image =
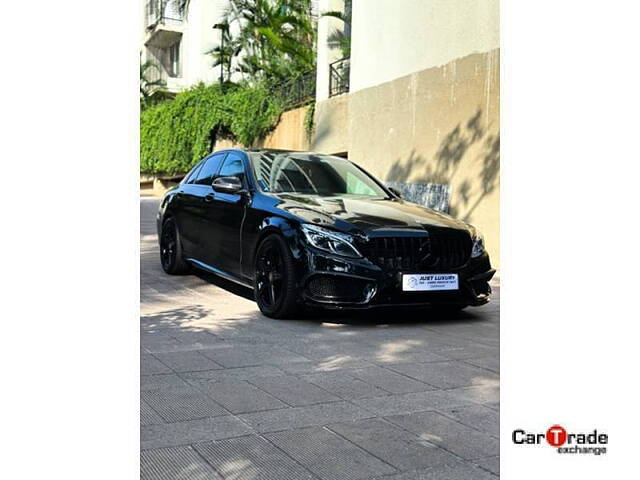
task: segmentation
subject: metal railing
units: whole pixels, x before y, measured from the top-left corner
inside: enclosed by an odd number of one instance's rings
[[[329,97],[349,92],[350,61],[350,57],[347,57],[334,62],[329,65]]]
[[[158,24],[174,24],[174,25],[182,23],[184,19],[184,15],[178,0],[151,0],[147,2],[146,9],[146,24],[148,29]]]
[[[278,98],[286,110],[293,109],[308,103],[315,99],[316,81],[315,71],[312,71],[275,86],[271,90],[273,95]]]

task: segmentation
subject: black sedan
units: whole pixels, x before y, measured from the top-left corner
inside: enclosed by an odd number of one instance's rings
[[[486,303],[491,293],[489,282],[494,273],[480,233],[472,226],[436,211],[402,200],[398,192],[388,188],[357,165],[343,158],[319,154],[270,150],[232,150],[214,152],[198,163],[178,185],[167,191],[160,205],[157,220],[162,267],[167,274],[183,274],[194,268],[205,270],[253,289],[258,306],[266,316],[285,319],[304,306],[338,309],[357,309],[395,305],[428,306],[446,310],[457,310]]]

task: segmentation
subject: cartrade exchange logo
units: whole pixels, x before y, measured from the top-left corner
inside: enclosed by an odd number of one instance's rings
[[[566,429],[560,425],[553,425],[547,429],[546,433],[540,433],[528,432],[522,429],[517,429],[513,431],[512,436],[513,443],[521,445],[544,444],[545,441],[551,448],[556,448],[558,453],[563,454],[590,454],[599,455],[607,453],[608,435],[595,430],[585,433],[568,433]]]

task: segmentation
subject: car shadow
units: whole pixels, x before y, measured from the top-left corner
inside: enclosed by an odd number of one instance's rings
[[[355,326],[412,325],[425,323],[443,325],[462,322],[479,322],[487,320],[481,311],[477,312],[471,307],[462,311],[449,313],[433,310],[428,307],[403,307],[386,307],[358,310],[327,310],[306,308],[289,320],[322,324],[341,324]],[[235,295],[239,296],[251,301],[255,301],[253,290],[202,270],[196,270],[192,273],[202,280]]]

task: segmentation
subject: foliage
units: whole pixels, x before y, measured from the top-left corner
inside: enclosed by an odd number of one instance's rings
[[[217,132],[227,132],[239,143],[249,145],[269,131],[276,123],[282,110],[281,105],[272,98],[264,84],[249,85],[231,85],[222,93],[219,85],[206,86],[201,84],[177,95],[175,99],[151,107],[141,112],[140,141],[141,149],[140,156],[141,172],[155,174],[164,173],[171,174],[186,171],[200,159],[211,151],[212,137]]]
[[[164,99],[161,88],[165,86],[165,82],[161,79],[159,67],[152,62],[148,61],[140,64],[140,95],[141,109],[144,109]]]
[[[315,126],[314,123],[314,119],[316,103],[312,102],[305,113],[304,122],[304,128],[307,140],[311,140],[313,135]]]
[[[315,31],[311,16],[311,0],[230,0],[223,22],[230,26],[225,38],[225,49],[216,48],[212,52],[215,64],[231,65],[235,58],[234,71],[242,73],[242,77],[250,81],[265,80],[275,83],[291,78],[315,68]]]

